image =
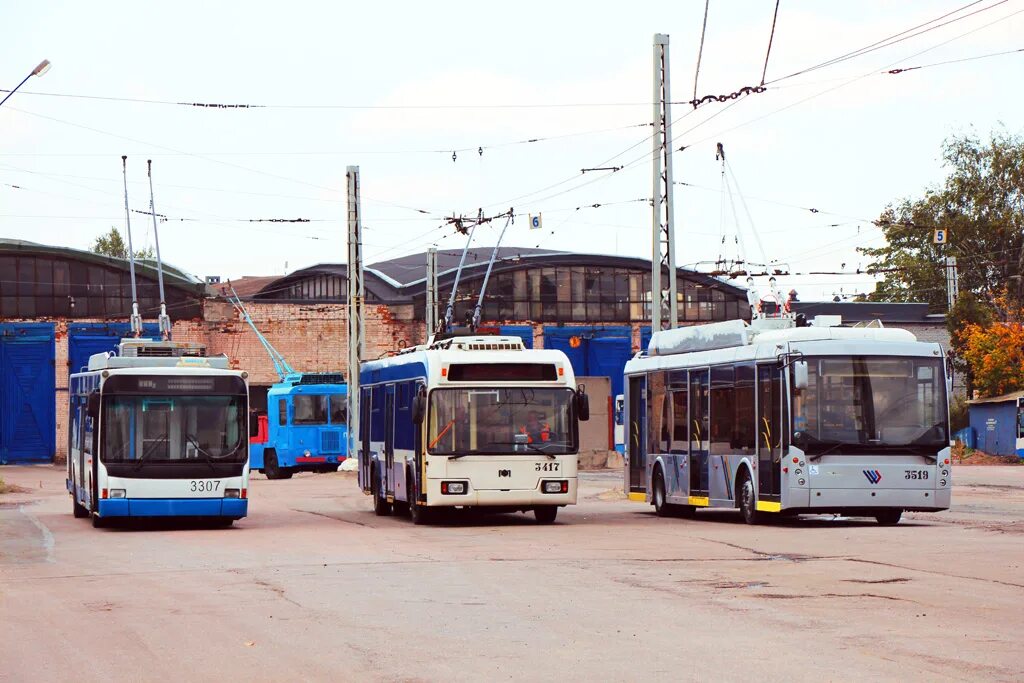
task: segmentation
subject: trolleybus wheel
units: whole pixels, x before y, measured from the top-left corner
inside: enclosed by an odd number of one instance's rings
[[[749,525],[759,524],[763,522],[763,514],[756,510],[756,498],[751,477],[748,472],[744,472],[740,485],[740,505],[744,520]]]
[[[104,528],[107,524],[107,520],[94,513],[91,518],[92,526],[95,528]]]
[[[884,510],[875,515],[876,520],[880,525],[887,526],[893,526],[898,524],[902,515],[902,510],[898,509],[887,509],[889,510]]]
[[[392,507],[382,495],[378,476],[375,472],[372,479],[371,490],[374,513],[378,516],[385,516],[390,515],[392,511]]]
[[[558,511],[558,506],[552,505],[548,506],[539,506],[534,509],[534,513],[537,523],[542,524],[551,524],[555,521]]]
[[[290,479],[293,473],[290,468],[280,468],[278,459],[274,450],[270,449],[265,454],[265,458],[263,472],[268,479],[273,480]]]
[[[88,516],[88,512],[72,495],[73,507],[73,514],[75,518],[84,518]]]
[[[671,516],[674,511],[674,506],[669,505],[666,501],[666,496],[664,478],[660,465],[655,471],[654,479],[652,487],[652,501],[657,515],[663,517]]]

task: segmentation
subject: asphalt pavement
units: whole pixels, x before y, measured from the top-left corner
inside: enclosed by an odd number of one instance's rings
[[[77,680],[710,680],[1020,680],[1024,617],[1024,467],[957,467],[953,510],[936,514],[908,514],[897,527],[880,527],[872,520],[820,516],[749,528],[736,513],[705,511],[692,520],[656,518],[649,507],[623,499],[620,472],[583,473],[579,505],[562,510],[555,525],[538,526],[531,515],[453,516],[430,526],[413,526],[406,517],[375,517],[351,474],[302,475],[282,482],[253,477],[249,517],[226,529],[183,524],[134,525],[100,530],[72,516],[61,467],[6,467],[2,477],[28,491],[0,496],[0,681]]]

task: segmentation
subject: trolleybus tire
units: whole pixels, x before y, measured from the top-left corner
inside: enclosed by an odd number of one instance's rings
[[[558,511],[558,506],[552,505],[547,506],[539,506],[534,508],[534,514],[538,524],[551,524],[555,521]]]
[[[878,524],[884,526],[893,526],[898,524],[901,518],[903,510],[899,509],[889,509],[878,512],[875,517]]]
[[[276,452],[274,449],[268,449],[265,454],[264,465],[263,471],[267,479],[274,480],[290,479],[293,473],[291,468],[284,468],[280,467]]]
[[[666,497],[664,477],[661,467],[659,465],[655,470],[652,486],[652,502],[654,506],[656,514],[661,517],[665,517],[672,516],[675,511],[674,506],[670,505],[666,502]]]
[[[432,517],[433,510],[415,501],[411,501],[408,506],[409,515],[410,519],[414,525],[423,525],[428,523]]]
[[[379,478],[374,472],[371,487],[371,493],[373,500],[373,507],[374,513],[378,516],[387,516],[391,514],[392,510],[392,505],[386,501],[386,499],[382,497],[380,489]]]
[[[86,518],[89,514],[87,510],[72,496],[73,508],[73,514],[75,518]]]
[[[103,528],[107,526],[108,520],[102,518],[97,514],[93,513],[91,518],[92,526],[95,528]]]
[[[747,524],[754,525],[763,523],[764,519],[764,515],[756,509],[756,497],[751,476],[746,470],[742,475],[739,487],[740,507],[744,520]]]

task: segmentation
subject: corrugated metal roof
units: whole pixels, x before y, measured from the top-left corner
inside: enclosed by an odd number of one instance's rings
[[[1016,401],[1024,397],[1024,391],[1019,391],[999,396],[969,400],[968,403],[973,405],[975,404],[1000,403],[1010,401]]]

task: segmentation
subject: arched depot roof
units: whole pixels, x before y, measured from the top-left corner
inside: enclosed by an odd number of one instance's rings
[[[591,254],[503,246],[498,252],[483,301],[482,319],[486,321],[531,321],[547,323],[612,323],[641,322],[650,320],[650,260],[626,256]],[[678,272],[678,313],[680,322],[703,322],[750,317],[745,289],[711,276],[680,268]],[[425,314],[426,252],[371,264],[363,270],[367,304],[411,305],[415,319]],[[346,266],[341,264],[319,264],[271,281],[248,298],[295,303],[344,303],[347,293]],[[461,321],[473,312],[493,248],[485,247],[468,250],[455,299],[454,320]],[[438,251],[438,296],[443,310],[449,300],[462,250]]]
[[[492,278],[500,273],[536,268],[579,267],[588,268],[612,268],[649,273],[651,261],[635,257],[568,252],[516,247],[499,247],[492,273]],[[426,275],[426,253],[422,252],[372,264],[363,269],[368,302],[390,304],[409,303],[425,295]],[[290,301],[345,301],[347,265],[325,263],[299,270],[269,282],[251,296],[254,300],[271,299]],[[714,277],[679,267],[677,273],[682,291],[684,281],[705,288],[718,290],[731,296],[745,299],[746,290]],[[468,249],[459,284],[478,282],[484,277],[493,247]],[[437,254],[439,287],[442,293],[453,284],[463,250],[439,250]],[[324,278],[337,280],[326,284]]]
[[[127,318],[130,312],[131,291],[128,261],[79,249],[40,244],[28,241],[0,238],[0,288],[3,292],[0,302],[0,318],[35,318],[58,317],[78,318],[95,317],[112,319]],[[191,318],[201,316],[201,301],[207,294],[206,285],[199,279],[178,268],[165,263],[163,268],[168,307],[173,317]],[[155,314],[159,307],[156,262],[142,259],[135,265],[140,310],[147,314]]]

